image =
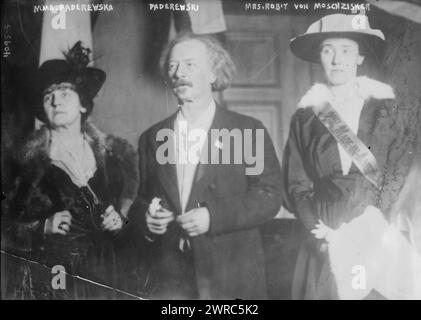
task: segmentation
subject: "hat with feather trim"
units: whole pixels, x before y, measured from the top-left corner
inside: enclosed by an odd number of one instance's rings
[[[78,40],[73,47],[66,52],[63,53],[65,59],[55,59],[45,61],[39,68],[36,75],[36,90],[39,96],[44,96],[46,90],[53,84],[68,83],[74,85],[76,91],[81,98],[90,101],[96,96],[106,79],[106,73],[100,69],[88,66],[90,61],[89,56],[91,49],[82,47],[82,42]],[[36,115],[39,119],[44,120],[44,111],[42,107],[41,110],[37,110]]]

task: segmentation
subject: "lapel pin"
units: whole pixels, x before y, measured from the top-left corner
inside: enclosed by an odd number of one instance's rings
[[[223,144],[220,140],[216,140],[214,146],[215,144],[215,147],[222,150],[223,148]]]

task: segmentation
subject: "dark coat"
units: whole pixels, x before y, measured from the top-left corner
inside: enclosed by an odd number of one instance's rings
[[[394,99],[383,99],[367,96],[360,117],[357,135],[375,156],[382,175],[381,187],[377,189],[364,177],[353,163],[348,174],[343,176],[337,142],[317,117],[310,106],[298,110],[292,118],[289,136],[284,152],[283,167],[286,196],[284,205],[301,221],[304,229],[303,240],[299,254],[294,275],[292,293],[293,299],[338,299],[334,278],[329,265],[328,253],[321,251],[321,245],[325,240],[317,240],[311,232],[320,218],[327,226],[334,229],[360,215],[368,205],[376,206],[389,218],[391,204],[396,200],[407,170],[398,166],[399,161],[405,153],[405,145],[399,145],[402,138],[402,133],[395,123],[397,109]],[[371,92],[370,87],[365,89]]]
[[[246,164],[244,160],[239,164],[213,164],[198,164],[186,211],[191,210],[199,203],[207,207],[210,214],[210,230],[205,234],[190,239],[192,249],[191,251],[194,269],[187,272],[193,272],[198,291],[198,299],[262,299],[266,298],[265,270],[262,245],[258,226],[274,217],[279,210],[282,198],[280,166],[271,140],[260,121],[252,118],[217,107],[211,129],[253,129],[264,129],[264,155],[259,155],[264,162],[264,169],[262,174],[245,176]],[[175,164],[159,164],[156,159],[157,148],[163,143],[156,140],[157,132],[161,129],[173,129],[176,113],[170,117],[152,127],[143,134],[139,141],[139,160],[140,180],[138,196],[130,211],[128,223],[135,227],[137,239],[143,239],[142,234],[146,234],[145,213],[153,197],[161,197],[163,206],[177,215],[181,212]],[[151,294],[151,298],[169,298],[184,297],[180,293],[183,283],[175,279],[185,271],[180,256],[179,241],[182,230],[174,220],[164,235],[158,237],[154,242],[148,243],[152,267],[159,282],[157,290]],[[215,146],[215,140],[208,143],[209,150]]]
[[[78,188],[65,172],[51,163],[49,156],[49,131],[45,126],[34,132],[25,142],[19,152],[20,173],[15,182],[15,189],[9,196],[4,228],[7,236],[7,250],[19,256],[36,262],[40,265],[32,264],[26,271],[30,274],[32,285],[28,285],[24,278],[18,279],[24,274],[16,275],[15,296],[23,298],[90,298],[97,297],[98,292],[74,283],[70,289],[57,296],[55,291],[51,289],[48,273],[38,266],[46,266],[47,270],[55,265],[63,265],[68,273],[85,277],[109,285],[116,285],[117,273],[114,245],[118,239],[114,236],[101,230],[100,224],[102,220],[100,216],[110,204],[119,212],[124,199],[134,200],[137,181],[136,152],[125,140],[103,134],[89,122],[85,122],[82,129],[94,152],[97,168],[95,173],[88,183],[100,202],[97,202],[87,187]],[[44,235],[45,220],[56,213],[67,209],[72,214],[72,227],[67,235]]]

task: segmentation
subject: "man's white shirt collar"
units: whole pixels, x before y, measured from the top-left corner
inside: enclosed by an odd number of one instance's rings
[[[209,105],[201,115],[193,122],[189,122],[186,118],[183,113],[183,106],[179,107],[179,111],[177,115],[176,123],[180,122],[181,121],[186,121],[188,124],[189,129],[195,128],[199,128],[203,129],[207,131],[210,127],[212,123],[216,110],[216,104],[214,100],[212,99]]]

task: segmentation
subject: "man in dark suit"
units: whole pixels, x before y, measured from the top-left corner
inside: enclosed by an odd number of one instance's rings
[[[234,66],[229,55],[214,38],[186,33],[172,41],[163,56],[164,70],[179,103],[179,110],[173,115],[147,130],[139,139],[139,158],[140,184],[137,197],[130,211],[129,217],[130,225],[135,228],[137,239],[142,239],[146,245],[152,272],[157,283],[151,293],[151,298],[166,299],[266,299],[265,273],[263,251],[258,227],[276,215],[282,203],[280,166],[271,140],[261,122],[253,118],[226,110],[216,105],[211,91],[222,90],[229,86],[234,74]]]

